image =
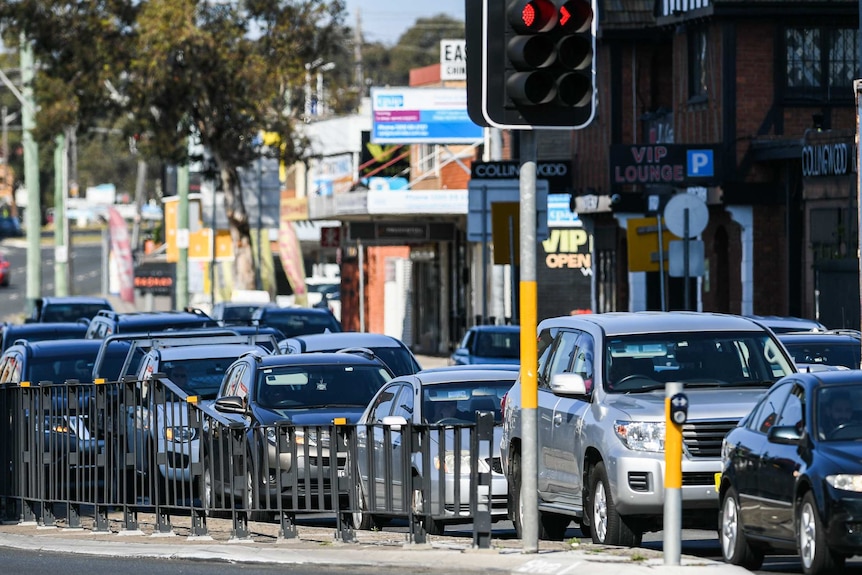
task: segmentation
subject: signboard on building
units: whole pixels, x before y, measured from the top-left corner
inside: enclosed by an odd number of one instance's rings
[[[466,63],[466,40],[452,40],[444,39],[440,41],[440,81],[459,80],[467,80]]]
[[[715,184],[719,183],[721,173],[719,147],[712,145],[640,144],[636,145],[610,145],[610,158],[611,182],[612,186],[627,185],[659,185],[682,186]]]
[[[556,193],[571,192],[573,185],[571,162],[564,160],[558,161],[538,161],[536,167],[536,178],[548,181],[549,193]],[[486,179],[519,179],[520,165],[517,161],[490,161],[486,162],[480,161],[471,163],[471,178]]]
[[[134,287],[142,293],[163,296],[172,296],[174,293],[174,286],[175,264],[164,262],[154,262],[145,260],[134,267]]]
[[[467,112],[466,88],[375,88],[371,88],[372,116],[372,142],[377,143],[406,144],[473,144],[483,139],[483,129],[471,121]]]

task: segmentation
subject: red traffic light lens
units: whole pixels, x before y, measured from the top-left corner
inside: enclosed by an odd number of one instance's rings
[[[593,18],[593,13],[590,3],[584,0],[568,0],[560,6],[558,15],[560,27],[567,32],[572,33],[578,33],[587,31],[591,26]]]
[[[557,8],[551,0],[516,0],[508,4],[508,18],[511,26],[517,33],[537,33],[546,31],[554,27],[557,21]]]

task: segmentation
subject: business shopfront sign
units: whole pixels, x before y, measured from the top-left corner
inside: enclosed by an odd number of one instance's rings
[[[610,176],[612,185],[659,185],[684,186],[717,184],[721,175],[719,148],[711,145],[639,144],[637,145],[614,145],[610,147]]]
[[[855,143],[841,142],[808,143],[802,147],[801,161],[803,177],[809,177],[845,176],[856,173],[856,148]]]

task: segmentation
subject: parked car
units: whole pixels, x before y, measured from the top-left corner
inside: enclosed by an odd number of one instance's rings
[[[85,322],[58,322],[23,324],[4,324],[0,333],[0,351],[4,350],[19,340],[26,340],[30,342],[63,339],[78,339],[84,337],[89,325]]]
[[[309,506],[320,500],[329,501],[329,483],[315,481],[317,477],[329,478],[332,454],[328,428],[337,417],[348,424],[355,423],[378,389],[392,378],[388,368],[378,360],[347,353],[323,353],[268,356],[260,352],[250,352],[241,357],[228,368],[214,404],[215,410],[243,425],[251,459],[246,468],[248,481],[239,486],[231,479],[237,471],[232,458],[224,455],[231,453],[227,437],[211,437],[212,451],[205,454],[205,481],[213,498],[222,501],[246,501],[249,509],[274,508],[278,497],[287,498],[295,494]],[[291,425],[284,450],[276,439],[279,425]],[[342,466],[346,460],[346,452],[337,451],[336,462]],[[295,459],[290,448],[291,444],[297,449]],[[320,438],[313,429],[320,426]]]
[[[56,383],[62,383],[68,379],[75,379],[81,382],[93,382],[92,369],[102,343],[96,340],[74,339],[67,339],[43,341],[18,341],[6,349],[0,357],[0,384],[28,381],[34,383],[45,381]],[[110,361],[121,363],[123,358],[116,355]]]
[[[166,496],[173,501],[195,497],[200,499],[202,488],[200,481],[203,474],[194,471],[202,462],[202,440],[194,426],[190,425],[190,410],[186,397],[194,396],[198,405],[215,400],[228,367],[241,356],[252,351],[268,353],[263,347],[250,342],[242,342],[243,336],[235,336],[236,343],[223,343],[224,338],[191,337],[185,342],[178,339],[172,347],[153,347],[143,358],[136,374],[140,403],[135,409],[134,417],[130,417],[128,438],[138,459],[137,471],[145,476],[154,473],[149,464],[157,461],[158,475],[155,479],[166,480]],[[181,393],[166,393],[163,401],[150,401],[148,381],[157,373],[164,373]],[[150,451],[155,449],[155,458]]]
[[[780,333],[802,331],[825,331],[829,329],[826,326],[817,320],[788,316],[779,316],[771,315],[767,316],[759,315],[748,315],[747,317],[760,323],[768,327],[776,334]]]
[[[367,349],[384,362],[396,376],[417,373],[421,368],[417,359],[407,346],[399,339],[383,334],[352,332],[334,332],[336,333],[313,334],[298,336],[281,340],[278,345],[279,352],[284,354],[318,352],[335,352],[348,348],[358,348]]]
[[[180,311],[127,312],[123,313],[105,310],[99,311],[90,322],[85,337],[89,338],[102,339],[112,334],[125,333],[145,333],[194,328],[219,328],[217,322],[200,310],[194,309]]]
[[[250,302],[219,302],[213,305],[211,313],[209,315],[222,326],[228,326],[239,325],[246,326],[251,324],[253,315],[256,310],[265,305],[275,305],[271,304]]]
[[[40,322],[76,322],[81,319],[89,320],[101,310],[113,311],[113,307],[109,300],[103,297],[95,296],[53,296],[36,298],[30,317],[25,318],[25,323]]]
[[[520,327],[509,325],[479,325],[469,328],[450,358],[450,363],[454,365],[520,363]]]
[[[0,253],[0,286],[7,287],[10,285],[11,279],[11,265],[9,261],[3,253]]]
[[[20,221],[17,217],[7,216],[5,217],[0,217],[0,239],[7,238],[18,238],[24,236],[24,232],[21,226]]]
[[[287,338],[302,335],[329,332],[342,332],[342,326],[328,310],[317,308],[264,306],[255,311],[252,321],[254,325],[274,327],[280,330]]]
[[[540,537],[560,540],[572,519],[597,543],[637,547],[645,531],[661,530],[664,502],[665,383],[682,382],[689,401],[688,419],[683,428],[684,454],[682,462],[683,526],[713,529],[717,522],[718,498],[713,477],[721,468],[720,451],[723,435],[737,425],[774,381],[796,371],[791,358],[772,332],[752,320],[738,316],[687,312],[636,312],[568,316],[546,319],[538,325],[538,479]],[[501,462],[509,484],[509,511],[519,534],[524,533],[521,512],[521,385],[518,381],[505,397]]]
[[[828,331],[790,332],[777,334],[779,339],[788,351],[799,368],[804,365],[820,365],[841,366],[851,369],[859,369],[862,361],[862,338],[857,330],[831,330]]]
[[[442,506],[435,495],[445,492],[442,504],[445,513],[441,516],[426,518],[425,529],[430,534],[442,534],[446,524],[472,521],[469,513],[470,493],[470,435],[465,433],[461,437],[463,442],[458,451],[461,459],[457,475],[454,461],[448,461],[455,456],[455,436],[452,430],[439,435],[432,432],[426,449],[435,463],[435,469],[423,470],[422,457],[412,457],[408,467],[401,463],[411,454],[402,447],[410,445],[409,438],[401,437],[408,423],[416,425],[445,425],[474,423],[478,411],[493,412],[495,422],[491,453],[480,453],[480,472],[491,474],[490,506],[493,519],[505,519],[507,512],[507,485],[499,464],[501,428],[500,400],[518,378],[518,372],[508,369],[454,369],[434,370],[395,378],[379,390],[359,420],[357,427],[357,458],[360,476],[357,511],[352,515],[355,528],[370,529],[378,526],[385,515],[387,490],[393,494],[395,507],[403,507],[406,502],[401,500],[404,482],[412,479],[404,475],[408,469],[420,476],[426,471],[430,476],[432,499],[424,509],[428,514]],[[368,461],[374,461],[375,469],[369,469]],[[457,501],[455,493],[456,482],[459,486]],[[370,447],[375,451],[372,457],[368,452]],[[387,458],[391,463],[387,474]],[[384,425],[390,428],[387,434]]]
[[[718,482],[721,504],[719,537],[725,561],[753,570],[759,569],[765,554],[799,554],[803,573],[809,575],[842,570],[847,557],[862,554],[862,539],[858,529],[862,496],[862,377],[858,370],[792,374],[778,381],[759,402],[752,412],[727,434],[722,445],[722,471]]]

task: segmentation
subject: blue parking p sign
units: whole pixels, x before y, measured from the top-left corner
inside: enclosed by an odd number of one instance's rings
[[[687,151],[687,177],[698,178],[713,177],[715,169],[714,158],[714,152],[710,149],[691,149]]]

